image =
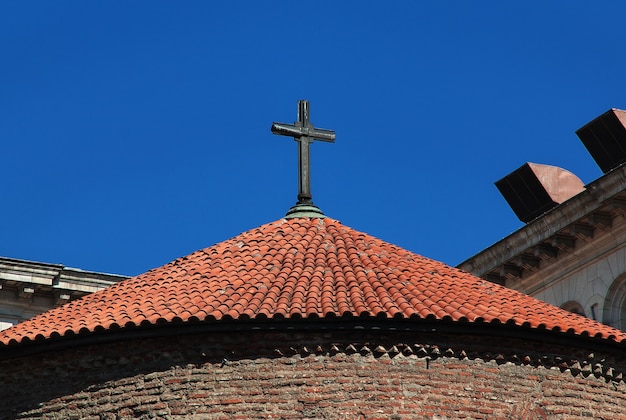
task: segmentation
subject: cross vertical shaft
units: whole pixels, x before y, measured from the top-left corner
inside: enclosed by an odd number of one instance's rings
[[[298,203],[308,203],[312,202],[312,198],[310,182],[310,143],[314,140],[304,135],[300,137],[298,148],[299,177],[298,182]],[[309,115],[309,102],[305,100],[300,100],[298,103],[298,120],[296,124],[303,128],[312,128]]]
[[[292,137],[299,143],[298,148],[298,200],[297,204],[313,204],[312,199],[310,180],[310,145],[313,141],[318,140],[328,142],[334,142],[335,138],[335,132],[331,130],[315,129],[310,120],[310,115],[309,102],[301,99],[298,103],[298,120],[293,124],[273,123],[271,129],[272,133]]]

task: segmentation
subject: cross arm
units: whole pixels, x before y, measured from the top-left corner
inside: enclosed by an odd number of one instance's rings
[[[305,134],[302,131],[302,127],[298,127],[290,124],[273,123],[271,127],[272,134],[282,135],[292,137],[299,138]]]
[[[314,139],[327,142],[334,142],[335,138],[335,132],[332,130],[318,129],[307,127],[301,127],[289,124],[277,123],[273,123],[271,127],[272,133],[282,135],[298,138],[305,136],[314,138]]]
[[[317,140],[328,142],[334,142],[335,140],[335,132],[332,130],[319,129],[315,128],[317,129],[312,129],[308,135],[316,139]]]

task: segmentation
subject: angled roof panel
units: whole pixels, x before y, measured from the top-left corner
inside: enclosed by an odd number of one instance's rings
[[[570,172],[558,167],[527,162],[515,171],[495,183],[496,186],[504,197],[520,220],[527,223],[584,190],[584,184],[580,179]]]
[[[626,161],[626,112],[618,109],[611,109],[587,124],[576,131],[576,133],[593,158],[604,173],[608,172]]]

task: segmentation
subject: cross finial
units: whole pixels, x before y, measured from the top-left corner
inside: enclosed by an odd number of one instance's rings
[[[298,149],[299,184],[297,205],[308,205],[313,206],[310,183],[310,143],[316,140],[328,142],[334,142],[335,138],[335,132],[331,130],[319,129],[314,128],[310,121],[310,115],[309,102],[306,100],[298,100],[298,120],[293,124],[273,123],[270,130],[275,134],[293,137],[299,144]]]

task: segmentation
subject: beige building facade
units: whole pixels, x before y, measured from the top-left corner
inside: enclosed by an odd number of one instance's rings
[[[105,288],[128,277],[124,276],[86,271],[68,267],[58,264],[52,264],[0,257],[0,331],[43,312],[88,294]]]
[[[458,267],[486,279],[525,293],[552,304],[626,331],[626,224],[624,219],[626,210],[626,151],[626,112],[612,109],[576,132],[606,174],[582,188],[580,192],[570,187],[576,183],[571,174],[564,176],[544,165],[526,164],[496,184],[520,219],[527,222],[525,226],[460,264]],[[533,211],[547,205],[549,209],[533,218]],[[556,192],[571,191],[564,197],[555,200]],[[607,157],[613,158],[613,162],[606,162]]]

